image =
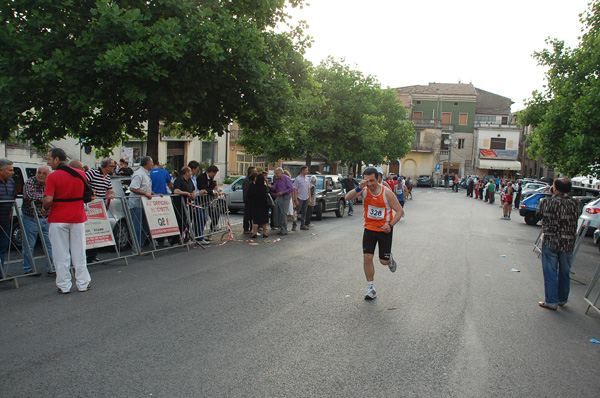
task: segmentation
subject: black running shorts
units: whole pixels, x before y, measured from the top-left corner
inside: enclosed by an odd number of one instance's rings
[[[374,254],[375,250],[375,247],[378,243],[379,249],[379,258],[386,261],[390,259],[392,243],[393,231],[393,227],[390,227],[391,229],[390,233],[371,231],[373,230],[364,229],[363,240],[363,254]]]

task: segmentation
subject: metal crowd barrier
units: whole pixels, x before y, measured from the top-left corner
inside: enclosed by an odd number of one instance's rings
[[[588,286],[588,288],[584,296],[584,300],[589,304],[586,309],[585,314],[587,314],[590,308],[594,308],[600,314],[600,309],[598,305],[598,302],[600,298],[600,288],[594,298],[592,298],[592,292],[598,283],[598,281],[600,278],[600,264],[597,268],[595,273],[591,281]]]
[[[234,239],[229,220],[229,210],[223,195],[216,196],[202,195],[197,197],[193,201],[179,195],[164,195],[174,202],[182,200],[183,206],[173,205],[180,234],[158,239],[163,240],[163,247],[159,247],[159,241],[152,238],[145,214],[143,215],[142,232],[146,238],[145,246],[140,247],[136,234],[132,211],[129,206],[128,197],[115,197],[105,209],[108,221],[114,237],[114,244],[98,248],[100,259],[99,263],[105,263],[124,259],[126,266],[130,257],[150,254],[155,259],[154,253],[158,251],[181,247],[186,247],[188,251],[192,245],[198,244],[202,247],[203,241],[214,240],[219,236],[222,241],[226,236],[230,239]],[[4,234],[9,241],[2,267],[2,275],[0,281],[12,280],[18,289],[17,278],[30,275],[23,273],[23,252],[29,253],[32,258],[32,270],[37,273],[36,260],[43,259],[48,262],[50,269],[54,271],[49,250],[44,239],[40,221],[42,216],[35,212],[43,255],[34,256],[34,249],[26,237],[22,216],[16,201],[0,201],[0,203],[9,203],[13,206],[10,227],[5,231],[0,224],[0,234]],[[13,233],[17,224],[20,229],[20,233],[22,237],[22,249],[14,240]],[[165,246],[164,241],[171,242]],[[94,203],[105,199],[97,199]],[[109,252],[106,248],[112,248]]]
[[[223,195],[217,195],[213,196],[207,195],[200,195],[193,201],[187,201],[186,211],[189,221],[190,238],[195,241],[204,240],[211,240],[220,234],[222,239],[226,236],[232,235],[229,220],[229,210]]]
[[[11,204],[11,209],[10,220],[9,224],[4,224],[0,223],[0,236],[6,244],[6,248],[3,254],[3,259],[0,263],[1,272],[0,281],[12,281],[17,289],[18,287],[18,278],[22,277],[29,276],[23,272],[23,254],[22,250],[24,250],[33,258],[33,251],[24,235],[25,230],[22,220],[22,215],[16,201],[14,200],[1,200],[0,204]],[[19,233],[22,238],[21,246],[18,241]],[[34,261],[32,267],[33,271],[37,272]]]

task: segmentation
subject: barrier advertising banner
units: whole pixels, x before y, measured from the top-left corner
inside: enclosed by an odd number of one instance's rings
[[[141,197],[148,225],[152,238],[154,239],[167,236],[176,235],[180,233],[171,199],[170,197],[166,196],[164,197],[154,197],[150,200],[145,197]]]
[[[87,204],[86,214],[88,219],[85,224],[86,245],[86,249],[89,249],[108,246],[115,246],[115,241],[112,229],[107,214],[104,203],[104,200],[98,199]]]

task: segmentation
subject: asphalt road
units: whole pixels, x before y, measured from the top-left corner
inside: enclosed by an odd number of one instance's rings
[[[0,352],[0,397],[487,397],[597,397],[600,345],[588,342],[592,338],[600,339],[600,316],[592,310],[586,316],[583,295],[598,262],[598,251],[587,238],[574,266],[571,302],[556,312],[539,308],[537,302],[544,299],[541,263],[531,249],[541,227],[528,227],[516,213],[511,222],[499,220],[501,209],[447,190],[416,188],[413,200],[406,202],[406,216],[394,230],[393,253],[399,264],[396,274],[378,264],[374,278],[379,297],[370,303],[363,299],[366,288],[362,267],[362,207],[357,206],[355,216],[339,218],[330,213],[311,230],[291,233],[278,242],[251,244],[241,239],[217,247],[174,250],[129,262],[91,265],[92,291],[59,296],[51,278],[21,278],[19,290],[8,283],[0,283]]]

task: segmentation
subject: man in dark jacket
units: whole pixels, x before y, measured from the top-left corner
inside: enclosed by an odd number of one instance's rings
[[[250,166],[247,171],[247,175],[243,182],[242,186],[243,194],[244,209],[243,226],[244,234],[251,234],[250,207],[248,200],[248,193],[251,182],[249,176],[257,170],[254,166]]]
[[[358,181],[354,179],[354,173],[350,172],[352,173],[349,173],[348,177],[342,180],[342,183],[346,192],[347,193],[354,189],[359,185]],[[353,214],[353,204],[354,200],[347,202],[349,203],[349,207],[348,216],[352,216]]]
[[[226,206],[223,201],[217,199],[221,192],[219,192],[217,188],[216,175],[219,170],[217,166],[212,165],[207,168],[206,172],[201,174],[197,179],[198,191],[200,195],[207,195],[210,201],[209,208],[209,213],[211,220],[211,232],[217,232],[220,214]]]

